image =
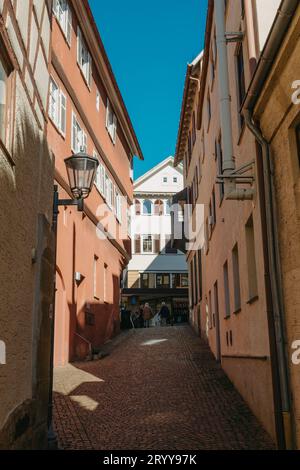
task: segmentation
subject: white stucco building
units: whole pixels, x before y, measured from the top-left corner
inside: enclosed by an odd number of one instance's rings
[[[134,186],[134,203],[132,210],[131,236],[132,240],[132,259],[129,264],[123,292],[123,299],[128,309],[132,310],[145,302],[149,302],[154,311],[159,311],[162,300],[167,303],[177,321],[181,321],[188,314],[188,277],[186,260],[184,254],[171,248],[170,244],[171,234],[171,215],[172,197],[183,189],[183,176],[181,167],[174,168],[173,164],[174,160],[171,155],[135,181]]]

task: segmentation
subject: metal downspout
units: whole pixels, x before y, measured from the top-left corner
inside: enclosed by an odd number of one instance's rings
[[[282,448],[292,449],[292,439],[291,409],[289,389],[289,380],[286,349],[286,337],[284,327],[284,312],[282,294],[282,287],[280,269],[278,240],[276,230],[277,225],[276,221],[275,202],[272,162],[270,156],[270,149],[268,143],[257,126],[253,121],[251,112],[245,109],[244,113],[246,125],[253,134],[262,147],[263,173],[266,220],[266,226],[268,246],[269,267],[272,308],[272,319],[273,323],[272,327],[275,338],[276,355],[275,359],[278,370],[278,375],[277,380],[280,394],[281,416],[284,436],[280,443],[280,434],[279,437],[279,446]]]
[[[229,175],[236,169],[233,152],[232,124],[231,113],[231,100],[229,84],[228,58],[227,55],[227,45],[225,31],[225,1],[214,1],[215,9],[216,33],[217,50],[219,63],[218,69],[219,75],[220,112],[220,116],[222,136],[223,158],[223,171],[225,175]],[[225,198],[229,200],[252,200],[255,192],[251,189],[236,188],[236,184],[235,179],[226,178],[224,184],[225,194]]]

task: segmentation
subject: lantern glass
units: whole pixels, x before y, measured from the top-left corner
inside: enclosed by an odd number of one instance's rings
[[[84,153],[78,153],[64,160],[65,161],[69,182],[70,187],[74,198],[77,199],[83,198],[87,198],[92,188],[95,179],[97,168],[99,164],[98,160]]]

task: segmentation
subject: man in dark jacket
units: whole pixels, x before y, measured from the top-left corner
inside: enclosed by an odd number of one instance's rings
[[[165,302],[162,302],[161,308],[159,313],[161,320],[161,325],[165,327],[170,317],[170,312],[168,307]]]

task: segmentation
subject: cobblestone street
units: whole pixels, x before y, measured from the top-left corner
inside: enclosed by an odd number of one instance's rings
[[[272,449],[272,443],[212,356],[207,347],[194,333],[189,326],[179,327],[154,328],[134,331],[121,335],[112,348],[110,355],[101,360],[84,363],[78,363],[55,369],[55,428],[59,438],[60,447],[64,449],[143,450],[191,450],[214,449]]]

